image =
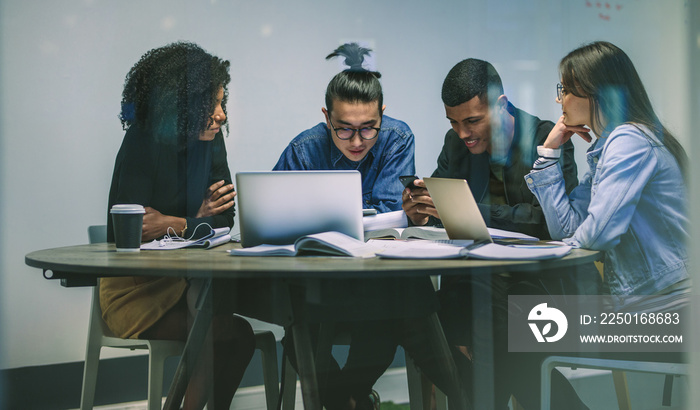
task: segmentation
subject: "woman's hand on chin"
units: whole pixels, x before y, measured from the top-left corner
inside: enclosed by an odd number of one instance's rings
[[[545,148],[556,149],[568,141],[575,133],[586,141],[590,143],[593,139],[590,133],[590,129],[582,125],[571,126],[564,124],[564,116],[562,115],[552,129],[543,145]]]

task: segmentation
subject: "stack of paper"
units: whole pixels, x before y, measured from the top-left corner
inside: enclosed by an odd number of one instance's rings
[[[571,251],[572,247],[568,246],[554,245],[505,245],[493,243],[488,243],[480,246],[476,246],[470,249],[470,247],[465,248],[465,253],[469,258],[495,260],[537,260],[561,258],[566,255]]]
[[[384,240],[370,239],[367,243],[377,248],[377,257],[389,259],[451,259],[464,258],[467,256],[462,252],[465,247],[423,240],[412,240],[408,241],[400,240],[388,241]]]

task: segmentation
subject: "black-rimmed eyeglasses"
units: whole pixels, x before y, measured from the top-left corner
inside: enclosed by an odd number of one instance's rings
[[[329,121],[333,130],[338,138],[341,140],[349,140],[353,138],[358,131],[360,136],[363,140],[371,140],[377,137],[380,130],[380,127],[366,127],[357,129],[351,128],[337,128],[333,125],[332,121],[329,115]]]
[[[557,96],[557,100],[560,101],[562,100],[563,95],[565,91],[564,87],[561,83],[557,83],[556,88]]]

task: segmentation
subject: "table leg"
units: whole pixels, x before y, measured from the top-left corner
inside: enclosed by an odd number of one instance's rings
[[[303,321],[299,321],[292,325],[292,332],[293,336],[299,376],[301,384],[303,402],[305,410],[321,410],[320,398],[313,354],[308,324]]]
[[[473,361],[473,381],[474,407],[478,409],[487,409],[494,408],[495,404],[494,399],[495,395],[494,380],[493,316],[492,283],[491,275],[483,275],[477,279],[483,281],[483,286],[472,285],[472,311],[481,316],[479,321],[481,325],[478,330],[479,334],[474,334],[472,338],[472,348],[475,356],[478,355],[478,360]],[[475,323],[474,317],[471,322]]]
[[[305,410],[322,410],[316,370],[316,365],[313,350],[306,309],[310,293],[309,289],[315,289],[316,282],[307,280],[302,287],[288,285],[289,299],[290,305],[292,311],[293,321],[290,326],[293,339],[295,352],[297,363],[297,370],[301,386],[303,403]]]
[[[212,296],[212,282],[210,278],[203,285],[200,291],[197,303],[197,312],[182,355],[168,393],[163,409],[166,410],[175,410],[179,409],[183,400],[191,374],[200,355],[203,345],[211,324],[213,312],[211,308]]]
[[[471,405],[466,395],[466,391],[459,383],[460,377],[442,328],[437,313],[433,313],[429,318],[430,326],[428,337],[431,339],[430,344],[435,349],[437,357],[439,361],[438,365],[442,370],[447,372],[448,379],[454,381],[453,392],[448,398],[448,405],[450,410],[463,410],[471,409]]]
[[[332,350],[334,338],[335,326],[333,322],[325,322],[319,325],[319,333],[318,340],[316,344],[316,352],[314,360],[316,369],[320,369],[322,373],[328,373],[331,361],[333,360],[332,354]],[[319,378],[318,372],[316,376],[317,379],[319,392],[326,388],[327,382],[328,381],[326,377]]]
[[[472,408],[469,400],[468,394],[458,371],[457,366],[446,338],[437,313],[436,312],[422,318],[403,319],[403,326],[406,331],[400,342],[407,354],[407,372],[410,365],[419,369],[417,378],[409,389],[418,394],[421,398],[410,395],[411,409],[427,408],[425,400],[430,398],[430,388],[426,389],[421,386],[420,373],[424,375],[444,393],[448,396],[448,403],[450,410],[463,410]],[[413,363],[409,363],[408,356],[412,359]]]

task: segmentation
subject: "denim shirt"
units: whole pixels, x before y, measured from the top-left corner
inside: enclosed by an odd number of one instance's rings
[[[382,118],[381,129],[377,137],[377,141],[364,158],[359,161],[352,161],[345,157],[332,140],[332,136],[324,122],[320,123],[312,128],[304,131],[293,139],[281,155],[273,170],[357,170],[362,174],[363,208],[375,208],[379,212],[385,212],[401,210],[403,185],[399,181],[398,176],[415,174],[414,151],[415,147],[414,136],[407,124],[384,115]]]
[[[567,197],[559,163],[540,170],[534,170],[525,176],[526,182],[542,206],[551,236],[576,247],[605,251],[604,278],[612,295],[646,295],[659,293],[670,286],[689,278],[686,244],[689,239],[687,209],[687,190],[680,170],[674,157],[647,128],[626,124],[617,127],[607,138],[599,138],[587,151],[587,161],[590,169],[576,188]]]

